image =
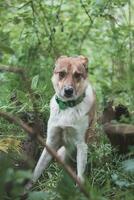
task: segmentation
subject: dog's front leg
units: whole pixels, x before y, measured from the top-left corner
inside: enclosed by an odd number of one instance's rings
[[[87,160],[87,150],[88,148],[86,143],[82,142],[83,143],[78,143],[77,146],[77,175],[81,182],[84,182],[84,173],[86,168]]]
[[[43,171],[48,165],[52,158],[52,157],[48,152],[45,147],[44,149],[35,168],[33,175],[33,182],[36,182],[38,178],[39,178]],[[56,151],[57,151],[58,147],[59,149],[60,143],[60,132],[59,128],[55,128],[55,127],[52,128],[48,127],[48,130],[46,143],[48,146]]]

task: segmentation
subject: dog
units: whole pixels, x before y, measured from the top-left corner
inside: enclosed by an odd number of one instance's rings
[[[87,160],[87,154],[88,148],[87,143],[87,139],[89,135],[89,129],[92,125],[95,117],[95,106],[96,102],[95,93],[91,85],[88,80],[88,59],[83,56],[72,57],[62,56],[57,59],[55,65],[54,72],[52,77],[52,81],[55,93],[50,102],[50,117],[48,121],[47,134],[46,144],[51,148],[56,151],[61,159],[64,160],[68,154],[70,147],[76,148],[77,173],[78,179],[82,182],[84,182],[84,173],[86,168]],[[41,175],[43,171],[48,165],[52,158],[52,157],[47,151],[45,147],[41,155],[33,173],[33,182],[36,182]]]

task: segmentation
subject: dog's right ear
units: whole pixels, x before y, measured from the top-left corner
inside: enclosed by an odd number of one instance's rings
[[[87,73],[88,71],[88,58],[84,56],[80,55],[79,57],[86,70]]]
[[[79,58],[81,59],[82,63],[84,66],[87,72],[88,70],[88,58],[84,56],[80,55]]]

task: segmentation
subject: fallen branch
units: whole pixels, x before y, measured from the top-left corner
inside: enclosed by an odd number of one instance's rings
[[[130,124],[121,123],[117,123],[115,124],[111,122],[112,123],[108,122],[110,123],[105,123],[104,125],[104,129],[107,133],[111,134],[120,135],[127,137],[127,135],[134,135],[134,125]]]
[[[85,190],[84,186],[80,181],[77,176],[74,172],[70,167],[71,166],[69,166],[63,162],[57,154],[56,151],[51,148],[47,145],[45,144],[44,140],[39,134],[34,132],[34,129],[29,126],[20,119],[18,117],[14,117],[5,112],[0,111],[0,116],[2,117],[11,123],[13,123],[20,126],[22,129],[30,135],[34,136],[40,144],[44,146],[47,150],[60,165],[61,163],[61,165],[67,172],[70,176],[77,184],[81,192],[88,198],[90,197],[89,193]]]
[[[112,145],[118,149],[119,151],[119,153],[123,153],[123,154],[128,152],[129,148],[129,146],[134,145],[134,125],[130,124],[120,123],[119,122],[115,124],[111,122],[107,122],[109,123],[105,123],[103,127],[104,129],[104,131],[107,135]]]
[[[2,73],[7,72],[20,73],[20,74],[25,72],[24,71],[22,68],[15,67],[11,67],[4,65],[0,65],[0,73],[4,72]]]

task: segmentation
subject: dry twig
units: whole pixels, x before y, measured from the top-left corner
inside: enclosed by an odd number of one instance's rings
[[[20,119],[18,117],[14,117],[5,112],[0,111],[0,116],[4,118],[11,123],[13,123],[20,126],[21,128],[31,136],[31,135],[35,137],[39,143],[45,147],[46,147],[47,151],[53,156],[58,163],[62,165],[62,166],[67,172],[70,176],[77,184],[80,189],[81,192],[87,197],[89,197],[89,193],[85,190],[84,186],[80,181],[77,176],[74,172],[70,167],[71,166],[69,166],[63,162],[57,154],[56,151],[51,148],[47,145],[45,144],[44,140],[39,134],[34,132],[34,129],[29,126]]]

